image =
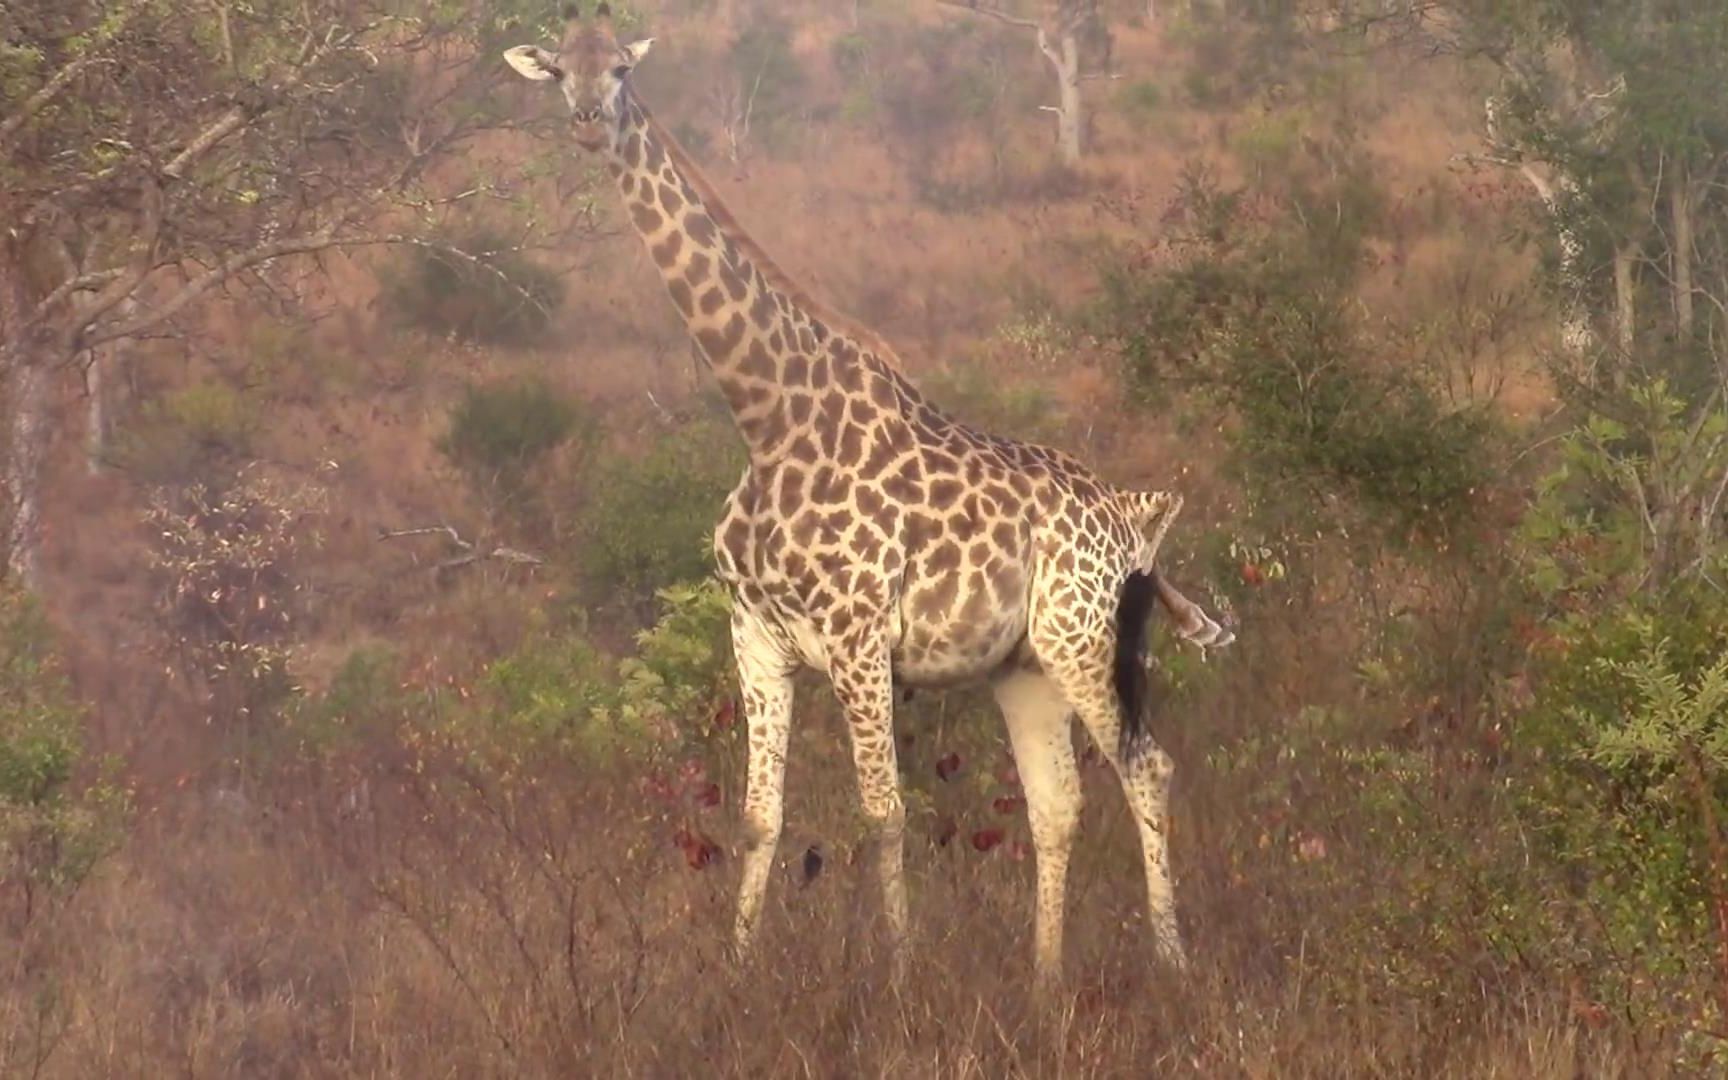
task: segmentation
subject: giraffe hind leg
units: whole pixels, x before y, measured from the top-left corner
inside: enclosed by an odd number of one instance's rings
[[[1125,738],[1125,716],[1106,648],[1054,638],[1039,651],[1040,660],[1065,699],[1071,703],[1093,740],[1117,773],[1139,833],[1147,884],[1149,917],[1159,955],[1176,966],[1185,965],[1185,952],[1179,931],[1167,839],[1169,794],[1173,769],[1171,758],[1147,733],[1132,739]]]
[[[1037,894],[1034,930],[1035,969],[1039,991],[1047,995],[1061,979],[1066,881],[1073,839],[1083,802],[1080,778],[1074,759],[1071,726],[1074,711],[1053,682],[1041,672],[1015,669],[992,680],[992,690],[1003,714],[1026,800],[1036,859]]]

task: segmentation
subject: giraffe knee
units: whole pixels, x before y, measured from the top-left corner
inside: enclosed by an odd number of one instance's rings
[[[864,813],[874,831],[880,835],[887,837],[899,836],[904,830],[906,814],[903,802],[896,792],[884,797],[865,800]]]
[[[743,848],[747,852],[765,848],[771,849],[777,844],[782,828],[781,814],[768,811],[746,811],[742,835]]]

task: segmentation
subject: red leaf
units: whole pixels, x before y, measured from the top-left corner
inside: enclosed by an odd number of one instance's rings
[[[1017,796],[1004,796],[994,799],[992,805],[994,810],[1000,814],[1014,814],[1024,807],[1026,800]]]
[[[706,768],[704,763],[698,759],[687,759],[679,767],[679,777],[688,784],[697,784],[706,780]]]
[[[721,789],[717,783],[710,782],[696,792],[692,799],[698,806],[704,808],[711,808],[719,806],[722,801]]]
[[[1013,841],[1008,848],[1008,855],[1012,860],[1017,862],[1025,860],[1031,853],[1031,847],[1022,841]]]
[[[1257,565],[1249,562],[1244,562],[1241,567],[1241,578],[1247,585],[1259,585],[1263,579],[1263,573]]]
[[[724,698],[710,721],[715,730],[723,731],[730,730],[736,722],[736,703],[731,697]]]
[[[946,782],[959,772],[961,765],[961,759],[959,755],[952,752],[936,761],[936,771],[939,778]]]
[[[719,846],[700,832],[692,830],[686,827],[679,830],[674,839],[674,843],[683,851],[688,865],[694,870],[704,869],[720,855]]]
[[[987,852],[999,845],[1004,838],[1004,831],[994,827],[975,831],[971,837],[972,846],[979,852]]]

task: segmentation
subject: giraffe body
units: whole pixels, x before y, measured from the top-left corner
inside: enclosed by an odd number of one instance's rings
[[[1065,453],[975,431],[937,410],[901,375],[885,342],[809,298],[740,228],[687,156],[628,91],[627,75],[648,45],[619,46],[607,25],[572,23],[557,54],[525,45],[505,55],[523,75],[559,81],[571,110],[575,140],[606,155],[612,177],[675,305],[713,371],[749,450],[749,464],[714,533],[718,571],[734,596],[733,636],[750,745],[746,832],[736,931],[741,950],[753,940],[783,818],[784,770],[796,669],[805,665],[826,673],[845,712],[864,812],[875,826],[885,914],[897,941],[903,941],[908,911],[901,867],[904,823],[892,726],[894,689],[989,681],[1001,706],[1026,792],[1038,863],[1036,970],[1046,984],[1059,972],[1065,872],[1081,798],[1070,733],[1076,715],[1117,769],[1140,828],[1154,934],[1165,957],[1182,960],[1164,837],[1170,762],[1144,732],[1139,674],[1146,608],[1154,598],[1175,614],[1183,636],[1204,645],[1225,645],[1231,636],[1159,576],[1154,556],[1182,501],[1172,493],[1116,490]]]

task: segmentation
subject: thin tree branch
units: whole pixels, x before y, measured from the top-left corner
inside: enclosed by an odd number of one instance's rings
[[[72,61],[59,70],[48,82],[23,102],[13,114],[0,123],[0,150],[4,150],[12,139],[28,120],[48,104],[73,79],[89,67],[114,63],[111,59],[94,55],[87,55]]]
[[[958,0],[936,0],[937,6],[950,8],[960,11],[989,17],[1007,24],[1041,31],[1042,27],[1037,21],[1009,14],[994,8],[981,6],[975,2],[967,2],[963,3]]]

